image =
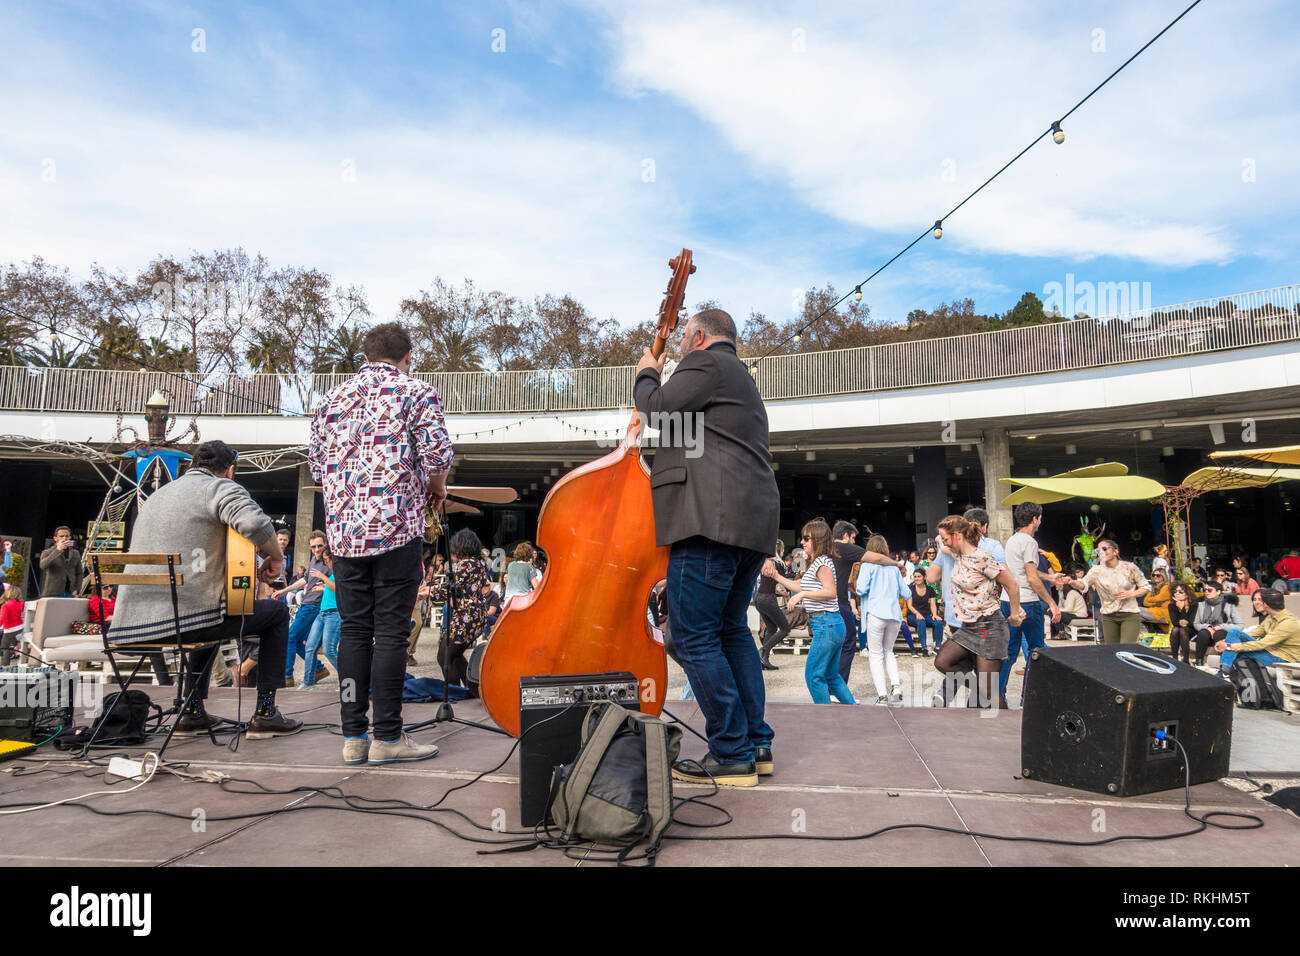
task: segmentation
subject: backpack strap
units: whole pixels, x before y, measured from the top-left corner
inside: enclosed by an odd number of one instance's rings
[[[670,771],[667,758],[668,753],[667,734],[663,721],[653,718],[646,719],[646,715],[637,715],[641,720],[645,735],[647,803],[646,808],[650,826],[648,839],[656,845],[672,819],[672,795]]]
[[[592,706],[584,718],[582,747],[569,775],[560,791],[567,811],[563,834],[566,840],[571,839],[581,805],[586,796],[597,769],[611,741],[624,723],[626,712],[621,706],[610,703]],[[570,808],[567,801],[571,794],[578,798],[578,804]],[[598,722],[592,730],[591,724],[600,706]]]

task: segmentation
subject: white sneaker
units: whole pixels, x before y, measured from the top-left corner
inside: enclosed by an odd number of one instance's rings
[[[903,696],[901,692],[901,688],[896,684],[891,690],[890,697],[890,703],[897,703],[901,704],[903,701]]]
[[[889,701],[888,697],[881,695],[876,698],[874,702],[876,706],[889,706]]]
[[[368,763],[372,765],[423,760],[437,756],[439,752],[439,748],[432,744],[426,745],[418,744],[407,734],[402,734],[396,741],[386,742],[374,739],[370,743],[368,754]]]

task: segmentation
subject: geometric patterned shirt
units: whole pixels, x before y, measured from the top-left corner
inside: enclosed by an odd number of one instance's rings
[[[328,544],[335,555],[346,557],[374,555],[393,550],[423,536],[426,486],[431,477],[449,471],[453,453],[445,425],[441,400],[436,388],[409,376],[387,362],[367,362],[355,376],[330,390],[316,409],[311,426],[308,460],[312,475],[323,488]]]

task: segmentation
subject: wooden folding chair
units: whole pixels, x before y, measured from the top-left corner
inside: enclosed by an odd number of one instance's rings
[[[119,688],[113,708],[125,700],[127,690],[149,654],[168,650],[177,653],[180,668],[176,678],[176,696],[171,708],[162,712],[160,719],[172,717],[165,741],[157,753],[160,760],[171,740],[180,718],[200,692],[212,664],[211,656],[204,669],[193,682],[193,688],[187,695],[184,690],[187,674],[193,673],[189,665],[194,654],[205,649],[219,647],[220,640],[185,643],[180,630],[178,587],[183,586],[183,575],[177,571],[182,556],[168,553],[129,553],[112,555],[113,564],[166,566],[166,573],[156,572],[107,573],[100,570],[100,558],[109,556],[96,553],[90,556],[96,596],[102,597],[103,585],[166,586],[170,588],[173,611],[173,641],[116,644],[111,637],[111,625],[103,634],[104,649]],[[124,682],[114,652],[126,655],[139,655],[129,676]],[[86,746],[87,752],[108,716],[107,712],[101,719]],[[220,744],[210,726],[207,733],[214,745]]]

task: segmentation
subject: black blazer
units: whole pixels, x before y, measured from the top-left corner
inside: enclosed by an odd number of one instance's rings
[[[654,459],[651,477],[657,545],[664,546],[699,535],[721,543],[770,554],[779,531],[780,501],[770,457],[768,419],[755,383],[732,344],[720,342],[686,355],[664,385],[653,368],[642,371],[634,384],[635,406],[647,419],[648,427],[660,429],[660,443]]]

